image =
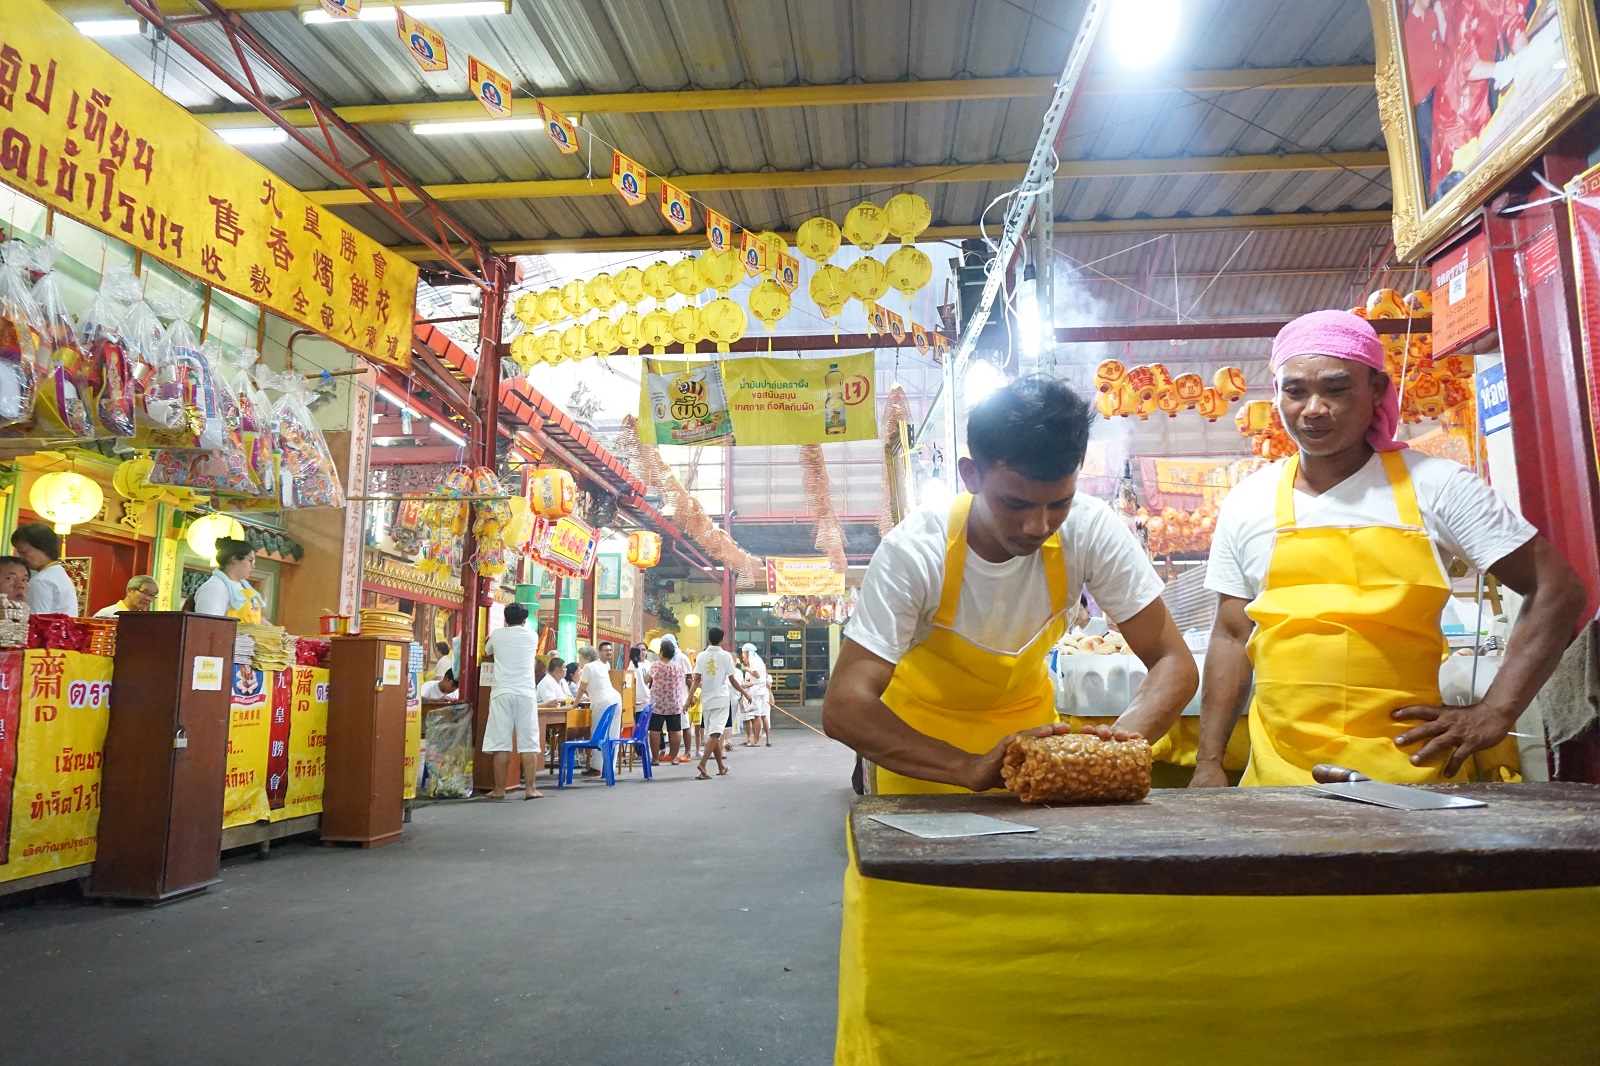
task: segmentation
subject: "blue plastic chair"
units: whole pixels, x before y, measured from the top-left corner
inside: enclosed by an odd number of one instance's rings
[[[632,734],[628,737],[605,741],[607,748],[605,759],[605,781],[608,786],[615,786],[615,770],[617,754],[620,750],[632,747],[637,749],[641,757],[645,780],[653,780],[652,766],[650,754],[649,731],[650,722],[653,714],[653,704],[648,704],[636,714],[636,721]]]
[[[560,770],[558,777],[558,788],[563,788],[572,782],[576,753],[580,750],[591,750],[600,752],[604,755],[610,742],[606,738],[611,723],[615,715],[619,713],[620,704],[614,702],[602,712],[588,739],[567,741],[562,744]],[[607,773],[611,773],[608,766]]]

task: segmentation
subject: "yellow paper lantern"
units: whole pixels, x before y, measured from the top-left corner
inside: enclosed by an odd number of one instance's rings
[[[1210,422],[1216,422],[1227,410],[1228,402],[1214,386],[1204,386],[1201,396],[1196,406],[1199,414]]]
[[[683,625],[686,630],[690,630],[698,628],[700,621],[699,615],[693,612],[689,612],[684,615],[683,620]]]
[[[629,564],[642,569],[654,567],[661,561],[661,539],[659,534],[649,531],[634,531],[628,535],[627,557]]]
[[[1107,391],[1097,393],[1094,401],[1097,412],[1103,417],[1109,419],[1115,415],[1117,406],[1116,397],[1113,392]]]
[[[1173,390],[1180,403],[1187,409],[1191,409],[1197,406],[1204,392],[1206,386],[1200,375],[1193,373],[1185,373],[1173,378]]]
[[[536,305],[540,321],[554,324],[570,316],[562,305],[560,297],[560,290],[556,288],[550,288],[540,292],[536,298]]]
[[[672,277],[673,265],[663,261],[656,261],[641,272],[641,280],[644,294],[659,302],[663,302],[676,292]]]
[[[846,273],[850,295],[861,302],[865,313],[870,317],[876,308],[876,301],[884,295],[888,288],[888,272],[884,263],[869,256],[864,256],[851,265]]]
[[[1407,318],[1411,315],[1404,298],[1397,290],[1390,288],[1376,290],[1369,295],[1366,305],[1366,317],[1370,320],[1399,319]]]
[[[541,334],[534,340],[534,354],[539,362],[549,365],[557,365],[566,359],[561,347],[562,332],[558,330],[552,330]]]
[[[74,471],[46,473],[35,481],[29,496],[32,509],[42,517],[52,522],[56,533],[62,535],[70,533],[72,526],[90,520],[98,514],[103,503],[103,493],[99,485],[91,479]]]
[[[741,260],[737,252],[730,248],[720,253],[709,251],[701,254],[697,261],[697,269],[699,277],[703,283],[716,291],[719,296],[724,296],[732,288],[737,285],[744,273]]]
[[[641,336],[645,343],[652,347],[656,355],[664,354],[666,345],[670,344],[673,340],[671,324],[671,313],[662,308],[656,308],[643,316],[641,320]]]
[[[704,327],[698,307],[691,305],[680,309],[671,315],[671,336],[684,345],[684,354],[690,355],[694,354],[696,343],[705,337]]]
[[[844,236],[854,245],[864,251],[869,251],[883,241],[888,234],[888,227],[882,211],[876,204],[866,201],[855,206],[847,213],[842,229]]]
[[[850,296],[849,280],[845,271],[839,267],[831,264],[825,264],[818,269],[808,285],[808,292],[815,304],[829,317],[837,316],[842,309],[843,304]]]
[[[611,355],[621,346],[615,324],[610,318],[596,318],[585,327],[585,338],[587,346],[597,355]]]
[[[588,346],[585,328],[580,324],[575,324],[566,328],[560,335],[561,353],[566,360],[577,361],[582,359],[593,353]]]
[[[538,293],[528,292],[520,295],[515,302],[513,312],[516,318],[525,325],[532,326],[538,324],[543,320],[538,308]]]
[[[240,540],[246,539],[244,528],[237,520],[225,514],[211,513],[200,517],[190,524],[185,533],[185,541],[190,550],[202,559],[215,563],[216,541],[225,538]]]
[[[1213,380],[1213,384],[1223,399],[1229,403],[1235,402],[1242,398],[1247,388],[1245,377],[1242,370],[1236,367],[1223,367],[1216,371]]]
[[[526,551],[531,537],[535,517],[527,500],[520,496],[514,496],[508,502],[512,520],[507,537],[507,541],[511,549],[520,553]]]
[[[782,236],[774,231],[769,230],[758,233],[758,240],[765,244],[768,267],[768,274],[775,277],[779,268],[780,257],[788,253],[788,245]]]
[[[1098,365],[1095,375],[1096,389],[1103,394],[1114,394],[1121,383],[1125,381],[1127,372],[1125,366],[1119,361],[1111,359],[1104,361]]]
[[[915,193],[903,192],[891,198],[884,207],[883,214],[889,234],[900,239],[903,244],[909,244],[931,224],[931,210],[925,198]]]
[[[706,282],[700,272],[698,258],[687,256],[672,265],[670,272],[673,290],[677,293],[692,299],[706,289]]]
[[[730,299],[721,297],[700,310],[699,315],[705,338],[716,344],[718,352],[727,353],[732,343],[743,337],[748,325],[748,317],[744,308]]]
[[[573,280],[564,285],[560,290],[559,300],[561,305],[570,316],[574,318],[580,317],[590,310],[587,293],[581,280]]]
[[[903,245],[888,256],[886,265],[889,284],[903,295],[908,306],[914,294],[928,284],[932,275],[933,265],[929,257],[919,249],[910,245]]]
[[[638,356],[641,348],[647,343],[643,332],[642,317],[636,312],[630,310],[619,316],[615,323],[619,346],[627,351],[629,356]]]
[[[112,485],[116,492],[127,500],[138,502],[148,502],[156,499],[163,495],[164,487],[151,485],[148,480],[148,476],[153,469],[154,464],[153,459],[145,456],[123,461],[117,468],[113,476]]]
[[[817,217],[808,220],[801,225],[797,233],[796,247],[805,255],[820,265],[826,263],[841,245],[841,233],[839,227],[829,219],[824,217]]]
[[[524,333],[518,336],[511,341],[509,348],[510,356],[525,373],[538,361],[538,356],[535,350],[535,338],[533,334]]]
[[[562,518],[571,514],[576,504],[576,486],[572,475],[564,470],[553,468],[534,470],[529,479],[529,504],[534,514],[548,518]]]
[[[619,302],[620,298],[616,291],[614,281],[610,274],[601,273],[588,280],[584,287],[590,306],[594,309],[606,313]]]
[[[792,304],[790,294],[774,281],[768,279],[752,290],[748,298],[750,312],[761,322],[766,330],[770,332],[778,321],[790,311]]]
[[[631,309],[644,299],[644,275],[640,268],[630,266],[618,272],[613,278],[613,288],[619,299]]]

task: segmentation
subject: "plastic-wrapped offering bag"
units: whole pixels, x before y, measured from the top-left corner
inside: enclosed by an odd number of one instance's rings
[[[152,387],[155,399],[179,404],[183,419],[175,429],[153,429],[148,438],[149,447],[179,450],[221,450],[225,443],[225,428],[221,400],[212,368],[187,320],[199,301],[190,293],[178,293],[167,308],[157,308],[173,320],[161,340]]]
[[[89,397],[99,391],[104,377],[90,350],[82,345],[53,269],[60,245],[52,238],[47,238],[34,250],[32,268],[43,273],[33,287],[33,295],[41,313],[42,339],[39,350],[39,364],[42,372],[36,402],[36,409],[47,431],[58,431],[75,438],[90,438],[96,431],[90,414]]]
[[[126,341],[134,392],[136,420],[139,426],[173,431],[183,424],[184,416],[181,402],[176,399],[162,399],[156,395],[156,372],[164,347],[163,343],[165,330],[155,312],[146,301],[141,300],[130,307],[122,323],[122,333]]]
[[[219,346],[211,342],[200,351],[213,386],[220,425],[217,447],[200,449],[158,449],[153,454],[154,466],[148,478],[152,484],[189,487],[203,492],[252,497],[263,495],[263,489],[257,480],[243,430],[244,419],[239,399],[217,368],[221,366],[224,358]],[[202,433],[202,443],[208,438]]]
[[[90,355],[90,364],[99,368],[100,379],[87,401],[91,416],[100,432],[118,437],[131,438],[137,432],[133,359],[123,325],[132,304],[139,299],[139,281],[126,266],[116,265],[105,271],[99,291],[75,327],[80,347]]]
[[[21,243],[14,240],[5,245],[4,263],[0,267],[0,427],[29,423],[33,417],[39,346],[42,336],[41,314],[28,286],[28,273],[33,254]]]
[[[343,506],[345,501],[336,469],[324,438],[304,400],[304,381],[291,373],[283,378],[284,395],[275,404],[276,428],[282,455],[283,504],[290,507]]]
[[[237,400],[240,414],[240,429],[248,462],[258,490],[257,495],[277,497],[278,492],[278,445],[275,431],[273,406],[256,380],[258,375],[270,381],[270,373],[258,365],[259,353],[252,347],[224,355],[220,368],[223,381],[230,387]]]

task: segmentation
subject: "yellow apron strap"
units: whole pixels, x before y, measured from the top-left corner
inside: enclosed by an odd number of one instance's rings
[[[959,603],[964,575],[964,569],[968,545],[966,526],[973,498],[971,494],[963,492],[958,495],[951,505],[943,580],[939,606],[932,620],[932,625],[952,630]]]
[[[1275,528],[1279,530],[1293,527],[1295,523],[1295,510],[1293,496],[1294,484],[1298,474],[1299,456],[1295,453],[1286,459],[1277,492],[1275,515]]]
[[[1423,522],[1412,481],[1400,449],[1380,453],[1389,481],[1398,513],[1399,521],[1402,526],[1422,528]]]
[[[1041,550],[1050,596],[1052,619],[1063,612],[1066,606],[1067,584],[1067,576],[1061,544],[1061,538],[1059,529],[1047,539]]]

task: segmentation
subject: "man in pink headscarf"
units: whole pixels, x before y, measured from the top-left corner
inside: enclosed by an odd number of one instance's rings
[[[1315,764],[1343,765],[1378,780],[1402,783],[1454,780],[1515,762],[1515,746],[1506,736],[1554,668],[1571,636],[1585,597],[1574,572],[1543,537],[1466,466],[1415,451],[1397,440],[1399,401],[1372,325],[1352,313],[1330,310],[1303,315],[1279,331],[1271,357],[1277,408],[1299,454],[1257,472],[1231,490],[1217,518],[1206,583],[1220,598],[1204,669],[1201,731],[1194,786],[1229,784],[1223,761],[1243,693],[1255,678],[1249,721],[1250,757],[1243,785],[1308,784]],[[1469,706],[1442,706],[1438,672],[1447,648],[1440,619],[1452,596],[1447,567],[1453,558],[1490,573],[1524,597],[1505,664],[1491,685]]]

